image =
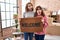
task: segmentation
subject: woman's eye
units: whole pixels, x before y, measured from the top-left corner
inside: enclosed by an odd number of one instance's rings
[[[30,5],[29,7],[31,7]]]

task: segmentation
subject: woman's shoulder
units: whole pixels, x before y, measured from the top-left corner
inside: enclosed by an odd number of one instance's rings
[[[44,19],[47,19],[47,16],[44,16]]]
[[[24,12],[23,15],[24,15],[28,12]]]
[[[44,16],[44,18],[47,18],[47,16]]]

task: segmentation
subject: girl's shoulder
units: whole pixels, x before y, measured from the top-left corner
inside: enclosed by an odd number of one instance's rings
[[[47,18],[47,16],[44,16],[44,18]]]
[[[47,20],[47,16],[42,17],[46,20]]]
[[[28,12],[24,12],[23,15],[24,15]]]

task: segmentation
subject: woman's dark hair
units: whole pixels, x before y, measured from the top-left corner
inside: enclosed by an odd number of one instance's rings
[[[42,10],[41,15],[42,16],[44,17],[45,15],[41,6],[37,6],[35,10],[36,10],[35,14],[35,18],[38,14],[37,15],[37,10],[40,10],[38,9]]]
[[[30,1],[28,4],[27,2],[25,9],[27,13],[29,11],[28,6],[30,3],[32,7],[33,5]],[[32,10],[33,12],[33,7]]]

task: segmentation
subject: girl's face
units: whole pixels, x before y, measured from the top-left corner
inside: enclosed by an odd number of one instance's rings
[[[30,4],[28,4],[28,8],[31,12],[33,8],[34,7]]]
[[[38,7],[37,14],[40,15],[41,15],[42,10],[39,8]]]

